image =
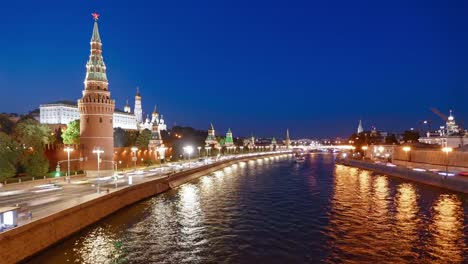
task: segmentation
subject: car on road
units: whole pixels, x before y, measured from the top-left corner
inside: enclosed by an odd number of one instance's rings
[[[37,193],[43,192],[54,191],[61,190],[62,188],[62,186],[56,183],[50,183],[48,184],[44,184],[36,186],[34,188],[32,191],[32,192]]]

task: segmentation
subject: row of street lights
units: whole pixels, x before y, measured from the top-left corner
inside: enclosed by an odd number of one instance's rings
[[[105,151],[100,147],[95,147],[92,152],[92,153],[97,155],[97,161],[98,177],[100,177],[100,170],[101,156]],[[73,147],[68,146],[63,149],[67,154],[67,177],[70,177],[70,153],[74,151]],[[133,154],[132,160],[134,163],[134,168],[136,171],[137,159],[137,155],[138,147],[130,147]],[[190,160],[192,153],[193,155],[194,149],[191,145],[183,147],[184,153],[188,155],[188,160]],[[268,150],[272,147],[268,146],[255,146],[252,150]],[[163,146],[158,148],[158,152],[161,156],[165,156],[160,153],[167,149]],[[207,152],[207,155],[209,155],[212,147],[208,146],[204,148]],[[201,156],[202,147],[198,145],[198,155]],[[245,146],[239,146],[239,151],[243,152]],[[233,146],[228,149],[234,149],[237,147]],[[220,150],[220,147],[216,147],[216,149]],[[248,150],[250,148],[247,146]],[[121,161],[118,162],[121,164]]]
[[[453,150],[453,148],[449,147],[444,147],[441,149],[446,155],[446,174],[444,175],[448,176],[449,155]],[[406,167],[408,167],[408,163],[409,163],[411,159],[409,158],[411,157],[410,155],[411,147],[409,146],[405,146],[401,149],[406,153]],[[361,148],[364,152],[364,157],[366,157],[366,152],[368,148],[368,146],[362,146]],[[379,147],[382,148],[383,150],[383,147]]]

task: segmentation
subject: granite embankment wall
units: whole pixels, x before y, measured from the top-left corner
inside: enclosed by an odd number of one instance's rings
[[[129,205],[163,192],[195,179],[199,177],[241,161],[246,161],[250,159],[255,159],[260,157],[246,157],[230,161],[225,161],[219,162],[203,167],[181,172],[167,177],[152,180],[123,188],[104,195],[100,194],[96,194],[86,198],[83,198],[83,202],[43,218],[38,219],[29,223],[10,230],[6,232],[0,233],[0,263],[16,263],[26,259],[75,233],[109,215]],[[271,154],[262,156],[263,157],[274,156],[279,154]]]
[[[468,171],[468,152],[454,151],[449,154],[447,160],[447,155],[440,150],[430,150],[418,149],[412,150],[407,153],[402,150],[402,147],[396,147],[394,151],[393,158],[393,163],[401,165],[408,165],[414,167],[429,169],[434,169],[445,170],[446,165],[448,161],[449,170],[457,172],[464,171]]]
[[[355,167],[373,171],[384,174],[401,178],[408,180],[439,187],[451,190],[468,194],[468,177],[460,176],[453,176],[445,177],[441,175],[429,172],[414,171],[414,170],[403,167],[390,167],[385,165],[373,163],[357,160],[345,160],[340,162],[342,164]]]

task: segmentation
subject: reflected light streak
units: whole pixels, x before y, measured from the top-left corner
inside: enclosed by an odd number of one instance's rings
[[[432,209],[433,213],[433,222],[431,226],[432,232],[434,235],[433,242],[433,246],[431,250],[431,254],[434,258],[443,260],[444,259],[450,259],[454,263],[463,262],[463,254],[466,247],[463,231],[464,225],[464,212],[461,202],[456,195],[442,194]]]
[[[107,263],[111,259],[117,259],[119,256],[119,247],[115,246],[118,241],[105,232],[104,228],[100,227],[87,236],[82,243],[80,250],[74,250],[81,258],[79,262],[82,263]]]

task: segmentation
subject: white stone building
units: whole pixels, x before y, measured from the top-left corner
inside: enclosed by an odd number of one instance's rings
[[[142,115],[143,112],[141,108],[141,97],[138,89],[135,99],[135,104],[136,108],[134,113],[131,112],[131,108],[127,101],[123,111],[115,109],[113,117],[114,122],[113,123],[114,128],[121,128],[127,130],[143,130],[145,129],[152,130],[154,122],[157,122],[160,131],[168,129],[162,115],[160,118],[155,106],[151,120],[148,115],[144,121]],[[58,125],[66,125],[72,121],[80,119],[80,114],[76,101],[60,101],[41,105],[39,108],[40,114],[39,120],[41,124]],[[143,120],[140,122],[137,120]]]
[[[432,133],[428,132],[426,137],[420,137],[419,142],[427,144],[434,144],[439,145],[442,147],[450,147],[455,148],[462,147],[468,144],[468,134],[464,131],[456,124],[454,116],[453,117],[452,112],[450,109],[450,114],[446,122],[446,126],[441,126],[437,133]]]

